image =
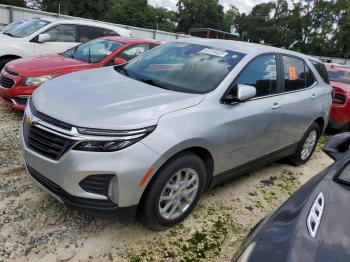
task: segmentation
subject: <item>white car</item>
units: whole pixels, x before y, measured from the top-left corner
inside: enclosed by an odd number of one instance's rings
[[[108,36],[119,36],[130,37],[132,36],[129,30],[116,26],[97,22],[81,20],[64,20],[48,18],[44,18],[42,19],[33,19],[25,22],[15,27],[0,34],[0,70],[10,61],[18,58],[48,54],[53,54],[62,52],[79,44],[99,37]]]

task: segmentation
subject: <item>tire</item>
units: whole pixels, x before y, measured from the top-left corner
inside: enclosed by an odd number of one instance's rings
[[[296,152],[290,157],[290,161],[293,165],[298,166],[306,163],[311,157],[317,145],[318,140],[321,134],[321,130],[318,124],[317,123],[313,123],[308,129],[299,143]],[[309,145],[309,152],[306,154],[302,154],[306,152],[302,150],[304,150],[304,146],[307,142],[308,139]],[[315,140],[313,144],[311,144],[311,138],[312,134],[316,134]]]
[[[140,208],[138,217],[144,225],[154,230],[165,230],[183,221],[191,212],[198,202],[204,190],[206,183],[206,170],[203,161],[195,154],[189,152],[180,155],[174,158],[164,165],[154,176],[154,177],[148,186],[140,204]],[[177,190],[172,187],[176,187],[176,177],[186,181],[186,176],[188,173],[188,182],[195,181],[196,183],[189,186],[183,185]],[[177,207],[171,216],[166,217],[164,216],[171,213],[177,203],[186,204],[181,212]],[[184,193],[192,191],[187,197],[188,200],[192,200],[192,202],[185,200]],[[171,200],[167,199],[161,201],[161,196],[173,198]],[[171,201],[176,201],[171,205]],[[162,212],[161,213],[161,209],[166,211]],[[168,186],[172,186],[171,190]],[[180,205],[179,207],[184,207]]]
[[[4,59],[0,60],[0,72],[6,64],[11,61],[15,59],[8,58],[6,59]]]

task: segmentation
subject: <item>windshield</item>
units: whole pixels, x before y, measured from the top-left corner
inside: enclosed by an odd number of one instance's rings
[[[68,50],[62,54],[63,56],[78,60],[89,63],[98,63],[111,54],[124,44],[119,42],[103,39],[96,39],[91,41],[84,43],[74,48]]]
[[[47,25],[51,23],[48,21],[38,19],[34,19],[34,20],[27,21],[7,30],[7,31],[3,33],[11,36],[14,37],[22,38],[30,35]]]
[[[328,70],[328,74],[330,81],[338,82],[350,85],[350,72],[337,70],[337,71]]]
[[[15,21],[17,22],[13,22],[9,24],[2,29],[2,32],[5,32],[17,26],[18,25],[23,23],[25,21]]]
[[[190,93],[206,93],[215,89],[220,83],[237,64],[243,58],[244,54],[240,53],[201,45],[176,42],[172,42],[158,47],[133,60],[123,68],[123,72],[127,75],[138,80],[167,89],[174,91]]]

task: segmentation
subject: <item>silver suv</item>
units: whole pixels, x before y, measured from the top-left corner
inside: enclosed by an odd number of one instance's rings
[[[171,227],[183,220],[193,209],[204,191],[219,183],[286,156],[296,165],[306,163],[314,151],[318,139],[326,126],[331,103],[331,88],[327,83],[327,76],[323,65],[301,54],[267,46],[224,40],[188,39],[167,43],[122,66],[90,70],[63,76],[43,84],[34,94],[26,109],[21,140],[28,174],[42,187],[61,202],[89,213],[105,215],[117,212],[136,214],[148,227],[159,230]]]

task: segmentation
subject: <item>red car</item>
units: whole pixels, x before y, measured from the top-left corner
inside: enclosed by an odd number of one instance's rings
[[[332,65],[327,65],[327,70],[330,83],[333,88],[333,101],[329,119],[329,126],[336,129],[341,130],[347,130],[350,126],[350,66],[345,66],[330,64]]]
[[[122,64],[151,49],[159,45],[161,42],[154,40],[147,40],[118,37],[103,37],[84,43],[61,54],[40,56],[29,58],[24,58],[12,61],[7,64],[1,72],[0,83],[0,99],[13,108],[17,110],[24,110],[27,99],[39,85],[55,77],[73,72],[106,66]]]

